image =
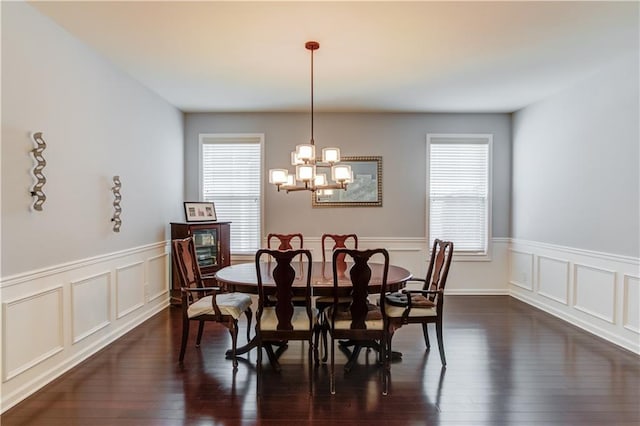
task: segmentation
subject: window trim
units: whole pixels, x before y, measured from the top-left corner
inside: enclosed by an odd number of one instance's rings
[[[473,253],[462,251],[456,251],[454,245],[454,251],[455,255],[452,261],[492,261],[492,229],[493,173],[493,134],[479,133],[428,133],[426,136],[426,177],[425,232],[427,244],[427,249],[430,250],[432,241],[429,233],[430,227],[430,147],[434,139],[441,140],[437,143],[455,143],[472,144],[472,143],[485,144],[488,146],[488,172],[487,215],[486,244],[486,252]]]
[[[245,143],[250,142],[259,144],[260,148],[260,211],[259,236],[259,241],[262,241],[262,235],[264,227],[264,215],[265,181],[264,177],[265,153],[265,137],[264,133],[199,133],[198,138],[198,196],[200,201],[204,200],[203,185],[203,148],[205,144],[214,143]],[[237,256],[243,257],[247,253],[231,253],[231,261],[233,262]]]

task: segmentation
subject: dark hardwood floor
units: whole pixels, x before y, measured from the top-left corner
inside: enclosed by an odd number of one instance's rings
[[[190,342],[183,367],[177,364],[181,323],[178,308],[168,308],[1,416],[2,426],[25,425],[252,425],[336,424],[353,425],[634,425],[640,424],[640,357],[507,296],[448,296],[446,300],[445,345],[448,364],[446,369],[441,369],[434,329],[431,334],[432,351],[426,352],[419,325],[405,326],[394,336],[394,349],[404,353],[403,360],[392,364],[390,394],[382,397],[379,373],[374,354],[361,353],[356,367],[345,376],[341,368],[347,358],[338,351],[337,393],[333,397],[329,392],[328,365],[321,365],[315,372],[314,396],[310,397],[307,390],[306,347],[293,341],[281,359],[281,374],[272,371],[265,356],[263,395],[259,401],[256,396],[255,350],[247,355],[234,376],[231,362],[223,357],[231,342],[227,330],[209,323],[200,350]]]

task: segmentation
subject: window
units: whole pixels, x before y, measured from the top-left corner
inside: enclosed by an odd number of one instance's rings
[[[457,135],[428,134],[427,139],[427,157],[428,171],[427,175],[428,213],[427,227],[429,244],[436,238],[453,241],[456,252],[463,255],[488,256],[489,251],[491,212],[491,161],[492,135],[469,134]]]
[[[254,254],[261,244],[262,180],[262,159],[263,135],[200,134],[200,191],[202,201],[214,201],[218,221],[231,221],[231,234],[230,249],[232,254]]]

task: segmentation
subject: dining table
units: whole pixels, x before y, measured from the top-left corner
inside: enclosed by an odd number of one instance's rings
[[[309,267],[311,267],[311,279],[313,296],[329,297],[333,295],[333,266],[332,262],[315,261],[311,263],[294,259],[291,264],[296,272],[295,280],[292,287],[293,295],[304,295],[306,287],[306,275]],[[254,294],[258,293],[257,271],[255,262],[236,264],[222,268],[215,273],[215,278],[219,285],[223,286],[232,291]],[[400,266],[390,264],[387,276],[387,291],[397,291],[405,285],[406,281],[412,278],[412,274],[406,269]],[[338,296],[349,296],[352,286],[348,271],[354,263],[342,262],[340,264],[336,263],[338,282]],[[275,294],[276,288],[272,273],[277,263],[270,261],[259,263],[263,283],[263,287],[266,294]],[[368,263],[371,270],[371,276],[368,288],[370,294],[375,294],[381,292],[384,267],[383,263]],[[345,349],[349,346],[354,346],[354,350],[348,353],[349,361],[347,365],[352,365],[359,352],[361,345],[342,341],[341,348]],[[254,337],[246,344],[236,349],[236,356],[246,353],[257,346],[257,339]],[[277,358],[279,354],[267,349],[267,353],[272,366],[278,371]],[[225,355],[229,357],[233,354],[229,349]]]

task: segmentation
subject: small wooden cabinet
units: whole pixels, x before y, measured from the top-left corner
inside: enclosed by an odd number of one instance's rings
[[[230,265],[230,222],[195,222],[193,223],[171,223],[171,239],[178,239],[190,237],[194,238],[196,254],[202,275],[211,274],[224,267]],[[171,304],[181,304],[181,299],[180,284],[175,265],[172,262],[172,271]]]

